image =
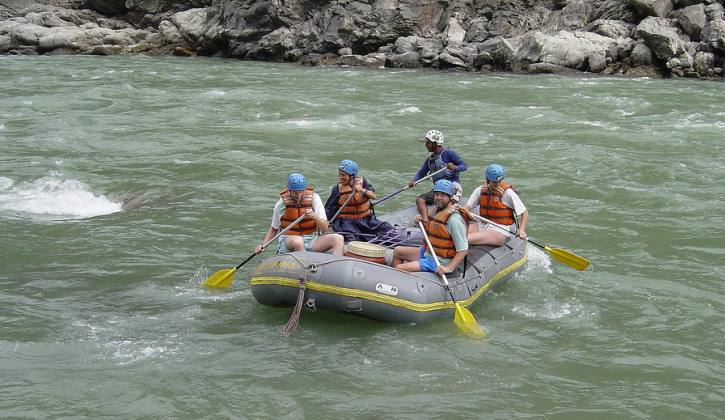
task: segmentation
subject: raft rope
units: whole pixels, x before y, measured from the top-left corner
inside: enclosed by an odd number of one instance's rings
[[[304,266],[306,267],[305,274],[300,276],[299,283],[298,287],[299,287],[298,295],[296,303],[291,315],[288,321],[285,325],[282,330],[283,335],[288,336],[298,327],[306,289],[306,280],[309,267]]]

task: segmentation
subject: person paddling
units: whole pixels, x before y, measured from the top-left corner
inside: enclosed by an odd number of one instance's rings
[[[526,239],[526,226],[528,219],[528,211],[513,186],[503,181],[505,177],[505,170],[500,164],[490,164],[485,171],[485,182],[474,190],[464,208],[473,211],[478,206],[480,215],[515,234],[522,239]],[[468,240],[470,245],[486,245],[499,246],[505,243],[508,237],[505,233],[487,223],[478,222],[470,224]],[[515,216],[519,218],[518,230]]]
[[[433,187],[434,197],[434,202],[437,211],[428,222],[424,223],[424,227],[435,253],[439,257],[440,266],[437,266],[435,259],[426,245],[422,247],[399,246],[394,249],[393,262],[392,266],[405,271],[413,272],[422,271],[443,274],[452,272],[463,261],[468,251],[467,228],[467,221],[454,204],[452,200],[454,186],[450,180],[438,180]],[[421,215],[416,215],[416,222],[423,219]]]
[[[452,196],[453,203],[456,203],[460,200],[462,192],[460,181],[459,173],[467,170],[467,165],[459,156],[456,152],[449,148],[443,146],[444,136],[439,130],[431,129],[425,135],[422,140],[430,154],[416,174],[409,183],[409,187],[413,187],[416,181],[446,166],[446,170],[432,177],[434,183],[442,178],[452,182],[454,189]],[[425,224],[428,220],[427,205],[433,204],[434,200],[434,191],[432,190],[418,196],[416,203],[421,219]]]
[[[354,160],[344,159],[338,166],[338,183],[333,187],[330,195],[325,204],[325,210],[328,215],[337,215],[331,223],[331,227],[334,231],[342,233],[347,241],[366,241],[376,236],[381,235],[393,229],[391,225],[376,218],[370,200],[376,199],[376,194],[372,185],[363,177],[358,177],[359,167]]]
[[[280,236],[278,240],[278,252],[283,253],[306,250],[316,252],[326,252],[331,250],[334,255],[342,256],[344,249],[344,238],[338,234],[331,234],[320,236],[318,232],[327,230],[329,226],[323,204],[318,194],[314,192],[313,188],[307,186],[307,181],[302,173],[293,173],[288,176],[287,188],[280,193],[280,198],[274,207],[271,225],[260,245],[256,246],[255,253],[260,253],[264,251],[263,245],[280,230],[285,228],[302,215],[307,214],[306,218],[289,230],[287,235]]]

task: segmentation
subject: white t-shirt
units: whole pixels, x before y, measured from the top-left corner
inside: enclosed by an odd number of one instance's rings
[[[513,188],[510,188],[505,191],[501,200],[503,204],[512,209],[515,215],[519,216],[525,212],[526,208],[522,201]],[[475,214],[480,214],[479,209],[479,204],[482,186],[478,186],[472,193],[466,204]],[[496,224],[510,229],[514,225],[504,225]]]
[[[281,224],[281,217],[284,210],[284,201],[280,198],[276,204],[274,208],[272,220],[271,227],[275,229],[280,230]],[[324,206],[320,197],[317,193],[313,192],[313,210],[317,216],[325,220],[327,220],[326,212],[325,211]]]

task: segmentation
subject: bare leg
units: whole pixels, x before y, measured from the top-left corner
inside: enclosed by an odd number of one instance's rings
[[[504,244],[507,240],[508,236],[501,232],[494,230],[496,228],[492,228],[476,232],[469,233],[468,237],[468,241],[469,245],[484,245],[499,246]]]
[[[417,261],[419,258],[419,248],[417,247],[399,246],[394,249],[393,261],[392,262],[392,267],[399,268],[400,265],[406,263],[413,262],[417,265]]]
[[[311,251],[316,252],[325,252],[332,249],[332,254],[338,256],[342,256],[344,251],[344,239],[342,235],[338,234],[326,234],[318,237],[312,242]]]
[[[305,250],[304,249],[304,244],[301,236],[291,235],[286,238],[285,242],[285,246],[289,252],[301,251]]]

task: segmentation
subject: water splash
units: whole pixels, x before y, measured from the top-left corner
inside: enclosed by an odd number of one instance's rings
[[[122,211],[122,204],[108,199],[103,195],[95,195],[86,184],[80,181],[71,179],[63,180],[54,173],[30,183],[16,184],[8,178],[0,177],[0,211],[8,211],[20,213],[26,215],[38,215],[66,219],[80,219],[115,213]]]

